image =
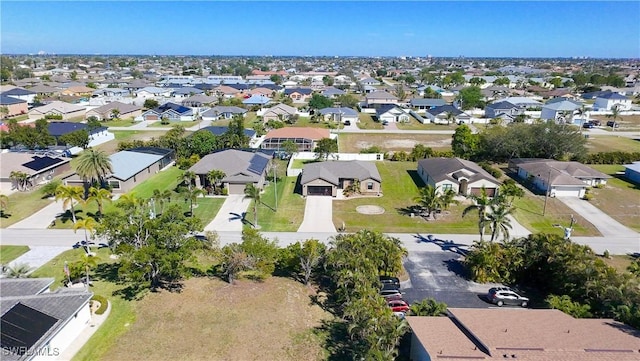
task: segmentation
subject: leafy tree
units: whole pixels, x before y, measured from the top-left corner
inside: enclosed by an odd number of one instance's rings
[[[146,109],[153,109],[159,106],[159,104],[157,100],[153,99],[146,99],[144,102],[143,107]]]
[[[254,259],[249,256],[241,247],[238,243],[232,243],[223,247],[220,267],[222,273],[230,284],[234,284],[234,281],[240,272],[250,269],[254,267]]]
[[[202,157],[213,152],[214,150],[219,149],[219,140],[217,136],[206,130],[202,130],[194,133],[187,141],[189,151],[193,153],[197,154]]]
[[[461,109],[466,110],[476,108],[482,108],[484,104],[483,100],[483,96],[479,87],[475,86],[472,86],[461,89],[459,92],[459,94],[456,98],[461,104]]]
[[[302,271],[303,275],[303,282],[308,285],[312,273],[320,263],[322,260],[326,251],[326,246],[322,243],[316,239],[306,239],[302,245],[299,256],[300,267]]]
[[[549,295],[545,300],[548,306],[553,309],[557,309],[573,317],[578,318],[588,318],[592,317],[590,310],[590,306],[586,304],[581,304],[578,302],[573,302],[568,295],[557,296],[559,295]]]
[[[85,129],[81,129],[63,135],[59,138],[59,142],[65,144],[76,147],[80,147],[84,149],[88,147],[90,141],[89,137],[89,133]]]
[[[253,207],[254,219],[253,228],[258,228],[258,207],[262,202],[261,193],[261,189],[250,183],[251,184],[247,184],[244,190],[245,198],[253,199]]]
[[[432,298],[428,298],[418,302],[414,302],[410,307],[410,311],[412,316],[446,316],[447,312],[447,303],[439,302]]]
[[[264,237],[255,229],[245,229],[242,233],[242,242],[239,247],[252,259],[252,263],[257,271],[259,272],[259,277],[264,278],[272,275],[275,270],[275,265],[278,259],[279,249],[276,241],[271,241]]]
[[[342,107],[355,108],[358,106],[359,101],[357,97],[352,94],[343,94],[338,96],[337,96],[335,100],[335,103],[339,103]]]
[[[102,127],[102,125],[97,117],[93,116],[91,116],[87,118],[87,125],[89,130],[91,130]]]
[[[407,98],[407,94],[402,84],[399,83],[395,85],[393,93],[400,101],[404,100]]]
[[[434,154],[433,149],[422,144],[416,144],[412,149],[411,153],[409,157],[414,161],[415,161],[431,157]],[[377,149],[373,149],[373,153],[382,153],[381,149],[378,147]]]
[[[323,161],[327,160],[330,154],[337,153],[338,151],[338,147],[337,140],[328,138],[323,138],[318,141],[314,150],[316,154],[316,159]]]
[[[57,200],[63,200],[63,210],[70,208],[73,223],[75,224],[77,222],[75,214],[75,210],[74,206],[75,202],[82,203],[83,201],[83,196],[84,192],[82,187],[78,186],[68,186],[62,185],[57,188],[55,196]]]
[[[310,108],[315,109],[321,109],[333,106],[333,100],[327,97],[317,93],[314,93],[308,104]]]
[[[475,86],[479,86],[486,83],[486,80],[482,78],[478,77],[472,77],[469,81],[470,84]]]
[[[471,129],[464,123],[456,128],[455,132],[452,137],[452,142],[451,144],[454,155],[457,157],[465,159],[470,159],[476,153],[478,146],[478,136],[472,133]]]
[[[229,148],[247,148],[249,144],[249,138],[245,135],[244,118],[242,115],[234,115],[231,121],[228,126],[228,130],[222,136],[222,140],[224,147]]]
[[[75,169],[77,174],[85,180],[83,181],[92,183],[96,181],[101,185],[104,185],[106,176],[113,172],[112,164],[110,158],[106,152],[102,150],[86,149],[79,155],[75,164]]]
[[[498,86],[507,86],[511,83],[510,82],[509,78],[505,77],[497,77],[493,83]]]
[[[283,78],[282,76],[277,74],[274,74],[270,76],[270,80],[276,84],[278,85],[282,84],[283,80]]]
[[[292,156],[297,153],[299,149],[298,146],[293,140],[289,139],[290,140],[287,140],[281,144],[282,150],[288,154],[290,156]]]

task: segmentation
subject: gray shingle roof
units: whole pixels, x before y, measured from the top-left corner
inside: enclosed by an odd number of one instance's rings
[[[559,161],[544,159],[526,158],[522,159],[512,160],[512,163],[525,170],[528,174],[538,175],[544,179],[549,179],[551,185],[586,185],[580,179],[585,178],[589,179],[592,178],[607,179],[612,177],[589,167],[581,163],[572,161],[568,162]]]
[[[0,278],[1,296],[4,297],[29,296],[38,294],[46,290],[54,282],[54,278]]]
[[[2,94],[1,96],[0,94],[0,105],[9,105],[22,103],[26,103],[27,101]]]
[[[229,149],[207,155],[189,169],[197,174],[205,174],[214,169],[220,170],[224,172],[227,176],[221,181],[226,182],[230,181],[237,182],[255,182],[259,181],[268,164],[268,161],[272,158],[267,155],[259,152],[250,152],[233,149]]]
[[[455,173],[464,170],[472,174],[469,178],[470,183],[479,179],[485,179],[497,184],[500,182],[474,162],[458,158],[450,158],[438,157],[436,158],[428,158],[418,161],[418,165],[422,167],[427,174],[436,182],[438,182],[447,179],[457,182],[457,179],[451,176]]]
[[[307,164],[304,168],[301,179],[301,184],[305,184],[316,179],[322,179],[337,186],[340,178],[357,179],[361,181],[367,179],[373,179],[382,182],[381,177],[374,162],[358,161],[332,161],[313,163]]]
[[[410,104],[413,106],[428,106],[433,107],[445,105],[447,103],[442,99],[418,98],[415,98],[410,100]]]
[[[358,116],[358,112],[355,110],[350,108],[344,107],[330,107],[328,108],[324,108],[319,110],[319,111],[322,115],[333,114],[341,114],[347,116]]]

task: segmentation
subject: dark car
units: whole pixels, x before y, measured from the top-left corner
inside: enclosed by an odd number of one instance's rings
[[[619,126],[619,124],[617,122],[613,121],[607,121],[606,125],[609,127],[618,128]]]
[[[395,312],[405,312],[409,311],[410,307],[409,306],[405,301],[399,300],[392,300],[387,303],[390,308],[391,306],[392,311]]]
[[[345,120],[344,123],[345,126],[350,126],[351,124],[350,120]]]
[[[583,128],[589,129],[594,128],[594,124],[590,122],[586,122],[583,124]]]
[[[383,289],[388,288],[386,289],[391,289],[391,288],[395,289],[399,289],[400,287],[400,282],[398,278],[397,277],[387,276],[380,276],[379,279]]]
[[[397,289],[389,289],[387,290],[382,290],[380,291],[380,295],[388,301],[395,300],[400,300],[404,297],[402,297],[402,293]]]
[[[487,295],[487,300],[492,303],[500,307],[504,305],[518,305],[524,307],[528,307],[529,299],[520,295],[513,290],[509,288],[505,287],[496,287],[490,289]]]

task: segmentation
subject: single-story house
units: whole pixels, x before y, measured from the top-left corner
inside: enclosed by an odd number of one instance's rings
[[[83,85],[80,85],[76,86],[71,86],[61,91],[61,94],[67,96],[91,96],[94,90],[93,88],[90,88]]]
[[[633,162],[632,164],[626,165],[625,166],[625,177],[633,182],[640,184],[640,162]]]
[[[60,89],[50,86],[42,84],[40,84],[29,88],[27,89],[35,93],[39,96],[44,97],[48,97],[53,96],[60,93]]]
[[[202,113],[202,120],[213,121],[221,119],[231,119],[235,115],[241,115],[244,117],[248,111],[246,109],[234,106],[216,106]]]
[[[287,88],[284,90],[284,94],[290,98],[295,102],[303,102],[307,101],[311,98],[313,93],[313,89],[311,88],[307,88],[297,87],[295,88]]]
[[[392,94],[386,91],[379,90],[375,91],[366,94],[365,99],[365,103],[367,107],[374,107],[380,104],[398,104],[398,98]]]
[[[423,113],[428,110],[436,107],[445,105],[446,104],[445,100],[441,99],[421,98],[415,98],[410,100],[409,104],[411,108],[421,113]]]
[[[326,97],[329,98],[335,98],[341,95],[347,94],[344,91],[334,87],[327,87],[327,88],[323,90],[321,94]]]
[[[542,105],[542,103],[536,100],[529,97],[519,97],[513,96],[515,97],[509,97],[498,100],[501,101],[505,101],[515,105],[523,109],[528,110],[539,109]]]
[[[623,323],[609,319],[577,319],[556,309],[519,309],[499,310],[484,308],[448,308],[447,317],[427,316],[408,316],[406,319],[411,329],[411,342],[409,358],[413,361],[450,360],[520,360],[531,361],[556,360],[595,361],[606,360],[629,361],[640,359],[637,331]]]
[[[224,126],[207,126],[197,131],[208,131],[214,135],[219,136],[223,135],[224,134],[228,131],[228,127]],[[255,130],[251,129],[244,129],[244,135],[249,138],[250,142],[255,140],[256,138],[257,140],[257,133]]]
[[[465,123],[471,123],[471,116],[465,113],[452,105],[448,105],[439,106],[428,110],[425,114],[427,119],[428,119],[433,123],[444,124],[448,124],[449,120],[446,119],[450,113],[453,117],[452,122],[460,124]]]
[[[213,93],[217,96],[222,97],[226,99],[229,99],[237,97],[241,97],[243,93],[243,91],[231,86],[227,85],[220,85],[214,89]]]
[[[188,107],[203,107],[217,102],[218,98],[214,96],[210,96],[202,94],[198,95],[194,95],[184,99],[181,102],[182,105]]]
[[[53,101],[52,103],[31,109],[28,113],[29,119],[39,119],[43,118],[47,115],[61,115],[64,120],[68,120],[74,118],[80,118],[84,119],[85,112],[86,108],[81,106],[76,105],[60,101]]]
[[[376,108],[375,115],[379,122],[387,122],[400,123],[409,122],[410,118],[408,111],[395,104],[379,104]]]
[[[380,195],[381,191],[381,177],[374,162],[370,162],[353,160],[354,161],[330,161],[306,164],[303,170],[300,182],[302,187],[302,196],[314,195],[337,196],[339,190],[343,190],[356,182],[359,183],[359,190],[361,194],[372,195]]]
[[[2,92],[0,95],[4,96],[8,96],[26,101],[29,104],[33,104],[35,98],[37,94],[33,91],[18,87],[16,87]]]
[[[3,116],[10,117],[25,114],[28,112],[28,102],[25,100],[2,94],[0,97],[0,107],[6,107],[7,113],[1,115]]]
[[[474,162],[458,158],[452,158],[438,157],[419,160],[417,164],[417,173],[425,184],[435,186],[440,194],[449,189],[453,190],[457,194],[466,196],[473,195],[480,195],[483,187],[489,197],[495,197],[499,192],[500,182]]]
[[[298,113],[298,109],[294,107],[287,105],[283,103],[279,103],[272,107],[265,109],[262,115],[264,123],[271,120],[276,120],[285,121],[289,119],[293,116]]]
[[[91,318],[90,303],[93,293],[84,291],[86,289],[63,288],[50,293],[49,289],[54,282],[54,278],[1,278],[0,285],[2,292],[0,299],[1,329],[2,335],[0,347],[2,348],[2,359],[8,361],[15,361],[56,359],[63,355],[70,344],[84,332],[89,332]]]
[[[56,176],[68,172],[71,168],[70,163],[71,159],[60,155],[48,154],[37,154],[17,152],[2,152],[0,155],[0,164],[3,164],[0,168],[0,181],[5,182],[12,182],[10,176],[12,172],[23,172],[29,175],[29,179],[28,183],[32,186],[47,182]],[[16,183],[11,186],[16,189]]]
[[[258,188],[262,188],[264,184],[269,163],[272,157],[259,151],[255,152],[233,149],[226,149],[207,155],[189,169],[197,175],[196,184],[199,187],[207,187],[211,185],[207,175],[211,170],[219,170],[225,173],[225,177],[221,181],[224,188],[226,188],[229,194],[243,194],[246,185],[251,184]]]
[[[270,103],[271,99],[269,97],[262,95],[255,95],[255,94],[250,97],[246,99],[242,102],[244,105],[253,106],[257,105],[262,106]]]
[[[152,109],[148,110],[142,113],[142,118],[147,121],[154,121],[158,120],[165,119],[172,121],[194,121],[193,109],[181,105],[169,102]]]
[[[134,91],[135,96],[141,98],[145,98],[166,97],[170,97],[173,90],[172,88],[163,88],[157,87],[147,86],[143,88],[135,90]]]
[[[563,98],[555,98],[548,101],[542,108],[541,115],[541,119],[548,120],[554,120],[560,123],[572,123],[575,112],[582,107],[582,104],[576,101]]]
[[[260,146],[263,149],[272,149],[277,150],[282,149],[282,144],[289,140],[298,145],[298,150],[301,152],[305,151],[310,152],[314,151],[317,142],[324,138],[330,138],[330,134],[329,129],[323,128],[301,127],[282,127],[284,128],[274,129],[268,132]]]
[[[142,115],[142,108],[138,106],[131,104],[127,104],[116,101],[105,104],[105,105],[92,109],[86,112],[85,117],[86,119],[92,116],[96,117],[100,121],[116,118],[115,111],[117,111],[117,118],[124,119],[135,118]]]
[[[141,147],[118,152],[110,156],[113,172],[106,177],[106,181],[111,188],[113,193],[126,193],[170,164],[175,158],[175,152],[170,149],[147,147]],[[83,185],[83,179],[75,173],[63,179],[65,185]]]
[[[89,142],[88,146],[91,147],[99,145],[115,139],[115,135],[113,133],[109,132],[107,127],[101,127],[90,129],[86,123],[53,121],[48,123],[48,131],[50,135],[54,137],[57,143],[59,142],[59,138],[69,133],[80,130],[86,130],[89,135]]]
[[[583,198],[585,194],[587,187],[605,185],[610,176],[589,167],[581,163],[573,161],[566,162],[547,159],[527,158],[515,159],[509,162],[509,168],[516,172],[521,179],[531,181],[535,187],[542,191],[547,192],[550,197],[561,197],[566,196]]]
[[[632,100],[618,93],[612,92],[602,94],[596,97],[594,105],[594,110],[610,110],[614,107],[617,107],[619,111],[626,110],[630,110],[632,106]]]
[[[319,111],[323,116],[326,121],[336,121],[344,123],[344,122],[349,121],[355,124],[359,119],[357,111],[353,109],[345,107],[330,107],[321,109]]]
[[[360,79],[359,82],[360,83],[363,85],[373,86],[377,86],[381,84],[377,79],[370,77],[365,77],[367,78]]]
[[[494,118],[498,117],[503,114],[505,114],[511,117],[514,117],[521,114],[524,114],[524,110],[521,108],[509,102],[505,101],[500,101],[495,103],[487,104],[485,108],[485,118]]]
[[[191,96],[204,94],[203,90],[192,87],[180,87],[182,88],[178,88],[173,91],[172,96],[178,98],[187,98]]]

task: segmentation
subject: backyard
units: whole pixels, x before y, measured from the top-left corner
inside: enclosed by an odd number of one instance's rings
[[[451,150],[451,144],[452,136],[447,134],[389,134],[355,133],[340,133],[338,139],[339,151],[345,153],[358,153],[362,150],[374,146],[380,147],[383,152],[392,151],[411,151],[415,145],[422,144],[435,150]]]

